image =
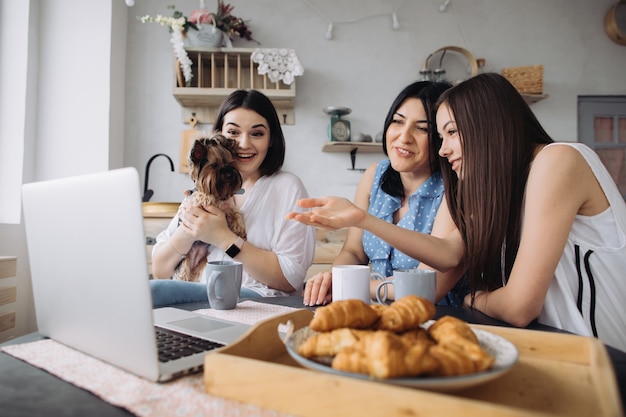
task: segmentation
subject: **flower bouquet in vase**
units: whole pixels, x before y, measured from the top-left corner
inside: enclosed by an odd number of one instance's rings
[[[189,31],[187,37],[189,46],[210,48],[224,46],[232,49],[232,36],[236,34],[247,40],[257,42],[252,38],[252,34],[247,26],[247,22],[231,14],[234,6],[225,3],[221,0],[217,1],[217,9],[216,13],[210,12],[206,9],[204,0],[200,0],[200,4],[199,8],[191,13],[188,20],[196,26],[197,31]]]
[[[185,50],[185,46],[192,47],[212,48],[219,47],[224,44],[228,47],[232,47],[231,35],[238,34],[241,38],[258,43],[253,37],[245,21],[232,15],[233,6],[226,4],[221,0],[217,2],[217,12],[213,13],[206,10],[204,0],[200,0],[200,8],[194,11],[188,19],[181,11],[175,9],[173,5],[168,6],[168,9],[174,9],[173,15],[169,17],[158,15],[154,17],[147,15],[136,18],[143,23],[150,22],[158,23],[163,26],[167,26],[171,36],[170,41],[173,47],[175,55],[180,64],[186,86],[190,86],[192,77],[192,62]]]

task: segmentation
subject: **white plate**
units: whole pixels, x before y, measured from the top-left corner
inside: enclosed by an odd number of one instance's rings
[[[402,378],[377,379],[367,375],[336,370],[330,367],[330,361],[320,362],[308,359],[298,354],[298,348],[309,336],[315,333],[307,326],[296,331],[288,337],[285,343],[287,350],[291,357],[304,367],[336,375],[368,380],[374,380],[391,384],[423,389],[439,391],[457,390],[481,384],[499,377],[511,369],[518,359],[519,355],[518,351],[514,344],[504,338],[489,332],[477,329],[472,329],[477,336],[481,346],[486,352],[495,357],[495,361],[491,369],[467,375],[444,377],[432,377],[426,376]],[[435,321],[430,321],[423,327],[427,327]]]

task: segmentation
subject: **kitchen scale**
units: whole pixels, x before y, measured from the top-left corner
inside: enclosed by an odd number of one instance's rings
[[[328,134],[330,141],[346,142],[351,140],[351,135],[350,122],[341,118],[343,116],[351,113],[352,109],[345,107],[336,107],[330,106],[323,109],[324,113],[330,115],[330,120],[328,130]]]

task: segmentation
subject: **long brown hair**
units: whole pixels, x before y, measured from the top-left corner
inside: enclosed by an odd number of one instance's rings
[[[547,134],[517,90],[500,74],[486,73],[475,76],[444,92],[437,105],[445,103],[453,114],[462,144],[462,178],[458,179],[447,162],[442,162],[442,170],[448,203],[455,222],[464,240],[473,302],[476,290],[492,290],[502,286],[509,276],[518,250],[521,236],[523,203],[526,183],[536,145],[550,143],[554,140]]]

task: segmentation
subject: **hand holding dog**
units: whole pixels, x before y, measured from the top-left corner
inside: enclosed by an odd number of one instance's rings
[[[203,207],[197,207],[192,205],[189,199],[185,199],[181,206],[179,216],[182,221],[181,224],[184,228],[187,234],[192,238],[217,247],[223,247],[228,246],[233,239],[234,234],[229,228],[226,219],[225,213],[214,205]]]

